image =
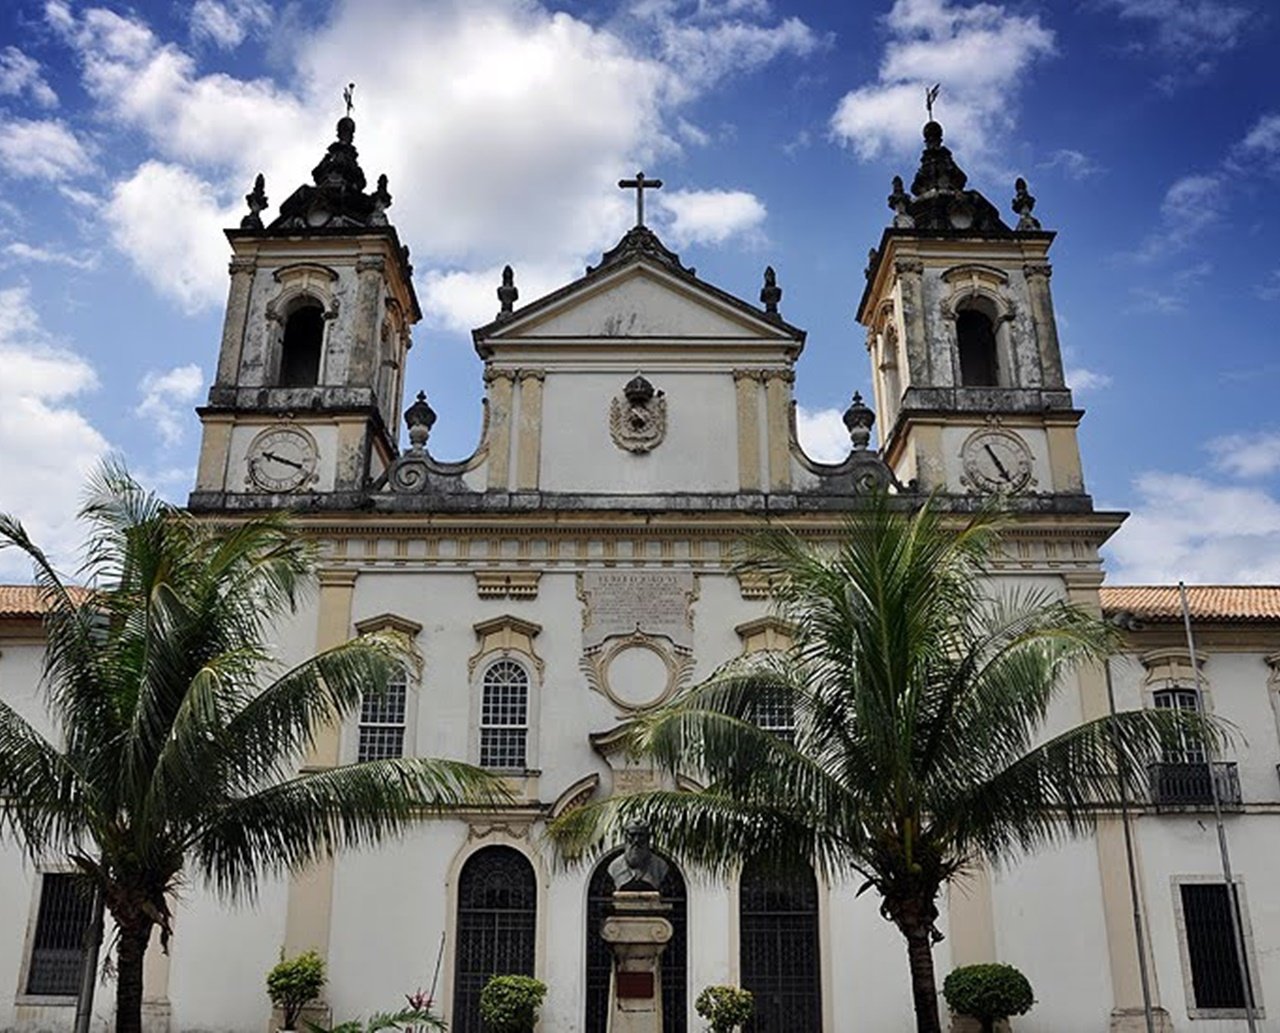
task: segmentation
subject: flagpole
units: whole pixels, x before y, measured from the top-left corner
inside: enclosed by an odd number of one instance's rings
[[[1231,927],[1246,1006],[1246,1020],[1250,1033],[1256,1033],[1255,1001],[1238,904],[1238,893],[1232,870],[1217,778],[1214,768],[1214,741],[1212,736],[1204,736],[1204,745],[1223,877],[1227,886]],[[1178,584],[1184,627],[1196,696],[1197,713],[1203,714],[1199,668],[1188,603],[1185,583],[1180,580]]]

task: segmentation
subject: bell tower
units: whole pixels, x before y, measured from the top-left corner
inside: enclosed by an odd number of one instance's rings
[[[1042,229],[1024,179],[1017,179],[1012,208],[1018,219],[1011,228],[981,192],[967,188],[967,178],[943,142],[943,126],[931,119],[924,127],[924,149],[909,194],[898,176],[888,200],[894,219],[871,254],[857,319],[866,328],[876,401],[881,418],[883,455],[900,481],[916,481],[920,490],[956,495],[1052,496],[1055,508],[1086,509],[1091,505],[1085,492],[1076,437],[1080,416],[1065,382],[1051,295],[1048,252],[1055,233]]]
[[[193,509],[247,508],[299,504],[283,496],[326,496],[338,505],[351,502],[379,478],[398,454],[396,433],[411,326],[421,318],[408,257],[385,213],[392,200],[383,175],[370,193],[353,142],[356,125],[349,112],[337,123],[337,137],[312,173],[312,183],[303,185],[284,201],[276,218],[265,226],[261,215],[268,203],[261,174],[246,198],[249,209],[239,228],[226,231],[232,250],[229,294],[216,376],[205,405],[198,410],[203,430],[196,486],[189,503]]]

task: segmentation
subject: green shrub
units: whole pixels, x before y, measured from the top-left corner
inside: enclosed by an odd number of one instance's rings
[[[1012,965],[989,963],[963,966],[950,972],[944,981],[943,994],[953,1013],[972,1017],[982,1022],[984,1033],[991,1033],[996,1021],[1027,1012],[1035,1002],[1031,985],[1023,974]]]
[[[710,1022],[712,1033],[730,1033],[750,1020],[754,1011],[754,1000],[751,991],[732,986],[714,985],[703,989],[696,1000],[695,1007],[698,1014]]]
[[[308,951],[292,959],[282,959],[267,975],[267,991],[273,1004],[282,1010],[282,1029],[293,1030],[301,1010],[319,995],[326,981],[324,960],[314,951]]]
[[[489,1033],[531,1033],[537,1021],[537,1014],[547,991],[545,984],[535,978],[519,975],[492,976],[484,987],[480,997],[480,1015]]]

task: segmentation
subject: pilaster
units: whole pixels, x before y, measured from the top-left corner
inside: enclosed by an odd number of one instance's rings
[[[893,267],[899,287],[902,315],[905,326],[909,385],[933,385],[937,382],[932,375],[926,326],[923,281],[924,264],[920,258],[903,258],[895,261]]]
[[[948,894],[949,923],[948,934],[954,967],[965,965],[993,962],[997,960],[991,878],[988,866],[980,864],[962,879],[951,883]]]
[[[257,264],[254,258],[236,255],[229,264],[230,282],[216,377],[216,382],[219,386],[234,385],[238,382],[243,344],[253,279]]]
[[[1027,284],[1032,320],[1035,329],[1044,387],[1054,389],[1063,388],[1064,382],[1061,353],[1049,282],[1052,270],[1048,263],[1025,264],[1023,269]]]
[[[789,406],[794,372],[788,369],[765,370],[766,406],[766,421],[768,436],[768,457],[769,491],[790,491],[791,485]]]
[[[540,369],[521,369],[518,374],[520,401],[516,458],[516,487],[520,490],[531,491],[539,488],[543,386],[546,372]]]
[[[515,374],[511,370],[488,367],[484,374],[490,405],[490,431],[487,469],[489,490],[505,490],[509,488],[511,440],[511,426],[514,380]]]
[[[751,369],[735,369],[733,374],[735,383],[737,419],[737,445],[740,491],[755,492],[761,490],[760,450],[759,393],[760,371]]]

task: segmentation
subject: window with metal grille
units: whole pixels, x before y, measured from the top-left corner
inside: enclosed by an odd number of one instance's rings
[[[453,1033],[482,1033],[478,999],[484,986],[493,975],[534,975],[537,895],[535,872],[527,858],[511,847],[495,846],[479,850],[466,861],[459,878],[453,1010],[449,1027]]]
[[[744,1027],[744,1033],[821,1033],[822,1017],[817,884],[811,869],[803,865],[780,870],[753,859],[744,866],[739,888],[739,920],[741,985],[752,992],[756,1001],[753,1019]]]
[[[408,684],[407,672],[401,670],[389,680],[382,694],[366,694],[363,700],[359,728],[357,760],[362,762],[403,756]]]
[[[1246,995],[1232,923],[1231,908],[1236,905],[1226,883],[1181,883],[1180,890],[1186,937],[1186,947],[1196,1008],[1201,1009],[1245,1009]],[[1243,921],[1243,916],[1237,911],[1238,920]]]
[[[594,870],[588,886],[586,928],[585,1033],[607,1033],[608,1004],[613,963],[610,948],[601,935],[602,924],[612,909],[614,887],[607,868],[622,851],[616,850],[603,857]],[[668,864],[668,871],[660,888],[660,900],[671,907],[666,916],[673,926],[673,935],[662,955],[662,979],[663,1033],[687,1033],[687,1023],[687,895],[685,882],[676,865],[668,858],[664,858]]]
[[[77,996],[85,951],[85,938],[93,915],[92,891],[87,879],[82,875],[46,873],[42,875],[36,928],[32,943],[26,990],[28,994],[46,996]]]
[[[770,731],[790,744],[795,742],[795,721],[794,712],[790,701],[783,692],[772,689],[764,689],[752,703],[749,714],[750,720],[763,730]]]
[[[1164,759],[1166,763],[1179,764],[1203,764],[1208,762],[1204,744],[1192,731],[1179,729],[1176,738],[1165,746]],[[1181,688],[1173,688],[1153,692],[1153,701],[1156,708],[1165,709],[1173,709],[1194,713],[1200,710],[1199,694],[1195,689]]]
[[[480,766],[487,768],[505,770],[523,770],[526,766],[529,684],[528,674],[518,662],[504,659],[496,661],[485,672],[482,684],[482,701],[480,725]]]

